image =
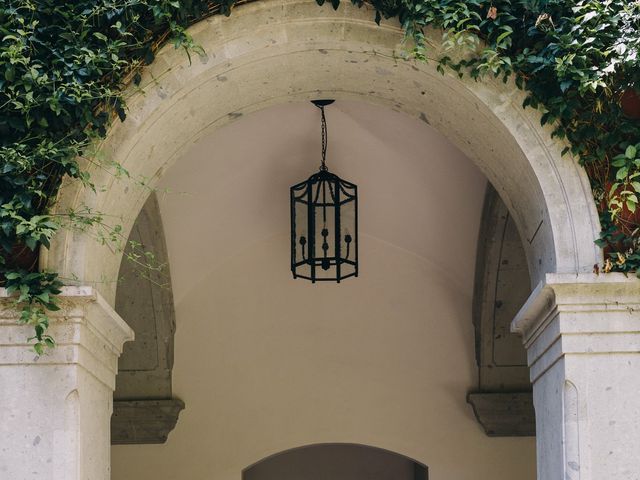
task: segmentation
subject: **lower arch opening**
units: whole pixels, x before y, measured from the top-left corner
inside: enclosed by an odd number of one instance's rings
[[[330,478],[334,480],[428,480],[428,466],[401,454],[379,448],[360,444],[328,443],[304,446],[292,449],[269,456],[244,469],[242,475],[242,480],[298,480],[302,478],[306,480],[321,480]]]

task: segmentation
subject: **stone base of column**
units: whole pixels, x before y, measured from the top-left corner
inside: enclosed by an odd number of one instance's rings
[[[65,287],[60,297],[61,310],[51,313],[50,333],[57,342],[57,346],[41,356],[36,355],[31,344],[27,339],[33,335],[32,327],[17,324],[19,313],[4,289],[0,289],[0,477],[15,480],[108,480],[110,476],[110,421],[117,368],[117,359],[121,352],[123,343],[133,339],[133,332],[96,291],[89,287]]]
[[[581,275],[547,275],[546,282],[538,286],[512,323],[512,330],[521,334],[527,351],[533,389],[536,424],[538,471],[538,480],[639,480],[640,474],[640,280],[619,274]]]

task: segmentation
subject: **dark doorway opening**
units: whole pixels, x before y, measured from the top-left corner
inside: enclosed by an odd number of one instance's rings
[[[285,451],[266,458],[243,470],[243,480],[428,480],[428,467],[408,457],[383,449],[357,444],[318,444]]]

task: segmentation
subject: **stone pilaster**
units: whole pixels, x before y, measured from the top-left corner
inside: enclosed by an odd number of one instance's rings
[[[512,323],[512,330],[521,334],[527,351],[536,415],[538,480],[640,480],[640,349],[640,280],[619,274],[589,275],[546,275],[546,280],[537,287]]]
[[[36,355],[27,339],[33,335],[32,327],[17,324],[18,312],[4,289],[0,289],[0,478],[16,480],[108,480],[110,476],[110,425],[118,357],[122,350],[123,343],[133,339],[133,332],[127,325],[95,290],[89,287],[65,287],[60,297],[62,310],[52,313],[49,332],[56,340],[58,346],[41,356]]]

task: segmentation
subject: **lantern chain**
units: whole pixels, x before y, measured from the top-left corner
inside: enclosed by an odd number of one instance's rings
[[[321,119],[322,153],[322,160],[320,168],[321,171],[327,171],[328,169],[326,166],[326,155],[328,139],[327,125],[325,116],[324,105],[319,106],[321,113]]]

